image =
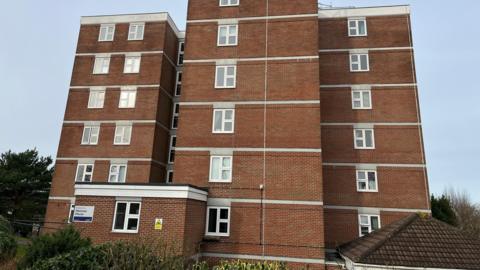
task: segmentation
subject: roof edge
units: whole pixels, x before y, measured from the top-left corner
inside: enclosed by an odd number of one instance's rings
[[[409,15],[411,10],[409,5],[400,5],[396,6],[385,6],[363,7],[357,7],[337,8],[319,9],[319,18],[322,19],[332,18],[355,17],[362,17],[381,16],[404,15]]]

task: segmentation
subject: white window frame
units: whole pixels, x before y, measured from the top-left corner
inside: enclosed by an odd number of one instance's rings
[[[100,125],[85,125],[83,130],[81,142],[81,145],[97,145],[99,140],[100,130]],[[86,136],[88,135],[88,139]],[[87,133],[88,130],[88,134]]]
[[[209,206],[207,208],[205,235],[208,236],[219,236],[228,237],[230,234],[230,229],[231,211],[231,207],[230,207]],[[209,215],[210,209],[216,209],[217,211],[216,229],[216,232],[209,232],[208,229],[210,220],[209,219]],[[228,218],[226,219],[221,219],[220,216],[220,212],[223,208],[224,209],[228,210]],[[220,228],[220,223],[227,223],[227,231],[228,232],[224,233],[219,232]]]
[[[234,133],[235,127],[235,109],[215,109],[213,110],[212,129],[212,133],[217,134],[230,134]],[[220,130],[216,130],[215,127],[215,116],[218,111],[222,114],[221,125]],[[232,112],[232,119],[230,120],[225,119],[226,114],[227,110]],[[225,124],[227,123],[231,123],[232,125],[232,130],[230,131],[225,130]]]
[[[131,41],[142,40],[144,39],[145,29],[145,23],[143,22],[136,22],[134,23],[130,23],[129,27],[128,36],[128,40]],[[141,27],[142,31],[140,36],[138,33],[138,32]],[[133,34],[133,38],[132,36]]]
[[[172,170],[167,170],[166,177],[166,183],[173,183],[173,175],[174,171]],[[170,176],[171,174],[171,178]]]
[[[120,94],[118,107],[121,108],[135,108],[136,104],[137,90],[136,88],[121,88]]]
[[[236,84],[237,66],[235,65],[218,65],[220,66],[216,66],[215,79],[215,88],[218,89],[231,89],[236,88]],[[223,69],[223,74],[224,78],[222,86],[218,84],[218,76],[222,67]],[[233,67],[234,71],[234,75],[228,75],[228,68],[230,68]],[[228,79],[233,79],[233,85],[229,86],[227,84]]]
[[[99,33],[98,41],[101,42],[113,41],[114,40],[115,30],[115,24],[101,24],[100,28]],[[106,36],[102,37],[102,31],[104,31],[105,35]],[[108,36],[112,35],[111,36],[111,37]]]
[[[363,37],[368,35],[367,23],[366,18],[349,18],[348,21],[348,36],[351,37]],[[360,34],[359,31],[359,22],[360,22],[363,21],[365,26],[365,32],[364,34]],[[351,27],[351,22],[355,22],[355,26]],[[355,32],[353,35],[350,30],[354,30]]]
[[[371,222],[372,217],[377,217],[378,221],[378,229],[381,229],[381,222],[380,215],[364,214],[359,214],[358,217],[359,231],[359,235],[360,237],[364,236],[362,233],[362,227],[368,227],[369,234],[373,232],[374,231],[372,228],[372,220]],[[363,216],[368,218],[368,223],[363,224],[361,220]]]
[[[169,150],[168,159],[168,163],[173,165],[175,157],[176,141],[177,136],[176,135],[171,135],[173,136],[170,136]],[[173,161],[172,158],[172,153],[173,155]],[[175,144],[174,146],[174,142],[175,140]]]
[[[239,6],[240,4],[240,0],[225,0],[228,2],[225,4],[223,4],[222,1],[223,0],[219,0],[219,6],[222,7],[235,6]],[[235,1],[238,3],[234,4],[235,3],[232,4],[233,1]]]
[[[237,46],[238,44],[238,28],[239,28],[238,24],[226,24],[224,25],[220,25],[218,26],[217,39],[217,46],[220,47]],[[221,33],[222,29],[226,29],[225,42],[223,45],[220,41],[221,39]],[[235,41],[234,43],[230,43],[230,37],[235,37]],[[230,31],[233,26],[235,29],[235,30],[234,34],[230,34]]]
[[[214,155],[210,157],[209,176],[209,182],[226,183],[230,183],[232,182],[233,174],[233,156]],[[222,172],[225,171],[229,171],[229,178],[227,179],[221,179],[223,178],[218,179],[214,179],[213,176],[213,160],[220,158],[220,165],[218,169],[219,174],[221,178],[223,174]],[[223,167],[223,160],[227,158],[231,159],[230,160],[230,167]]]
[[[141,214],[142,204],[140,201],[116,201],[113,220],[112,228],[112,232],[125,233],[138,233],[140,225],[140,218]],[[125,216],[124,220],[123,229],[115,229],[115,223],[117,215],[118,204],[120,204],[121,203],[125,203],[126,205]],[[137,226],[136,230],[127,230],[128,222],[129,219],[137,219]],[[139,214],[129,214],[130,210],[131,204],[139,204]]]
[[[363,90],[352,90],[351,96],[352,98],[352,109],[357,110],[365,110],[372,109],[372,99],[371,90],[365,89]],[[367,106],[365,105],[363,97],[365,93],[368,94],[369,104],[370,102],[369,106]],[[355,98],[355,93],[359,93],[360,94],[360,98]],[[356,107],[355,104],[355,102],[360,102],[360,107]]]
[[[184,41],[180,41],[178,47],[177,66],[181,66],[183,65],[184,57],[183,59],[185,52],[185,43]],[[183,51],[182,49],[183,46]]]
[[[180,96],[181,94],[182,81],[183,75],[183,71],[178,71],[176,77],[176,83],[175,92],[175,96]],[[180,92],[179,90],[180,88]]]
[[[374,129],[372,128],[354,128],[353,133],[354,131],[354,143],[355,149],[375,149],[375,138]],[[372,137],[372,146],[366,146],[366,131],[371,131]],[[361,137],[357,137],[357,131],[361,131],[362,132],[362,136]],[[362,145],[358,145],[357,143],[357,140],[362,140]]]
[[[128,168],[127,164],[111,164],[110,166],[108,180],[109,183],[126,183],[127,170]],[[125,168],[124,179],[119,179],[120,175],[120,168],[123,167]],[[112,169],[116,167],[117,168],[116,172],[112,172]],[[112,176],[116,178],[115,179],[114,181],[111,181]]]
[[[91,88],[89,91],[89,98],[87,106],[88,109],[100,109],[104,107],[105,96],[106,92],[105,89],[99,89]]]
[[[95,59],[93,69],[93,74],[97,74],[99,75],[104,74],[108,74],[109,72],[111,56],[96,56]]]
[[[75,177],[75,182],[78,183],[89,183],[93,182],[94,164],[90,163],[81,163],[77,165],[77,167]],[[85,166],[83,168],[83,177],[81,180],[77,180],[78,178],[79,171],[81,166]],[[87,173],[87,167],[90,166],[92,168],[90,173]],[[85,181],[85,178],[88,174],[90,177],[90,181]]]
[[[369,54],[370,53],[350,53],[350,71],[353,72],[368,72],[370,71]],[[362,69],[362,64],[361,66],[362,60],[361,62],[362,56],[366,56],[366,69]],[[354,61],[354,56],[357,56],[358,60],[359,61]],[[354,69],[354,64],[358,65],[358,69]]]
[[[177,129],[178,127],[178,121],[179,117],[180,105],[179,103],[174,103],[173,106],[172,119],[171,128],[173,129]],[[175,119],[177,119],[176,124],[175,126]],[[178,113],[176,109],[176,108],[178,107]]]
[[[378,192],[378,180],[377,171],[375,170],[356,170],[356,179],[357,191],[360,192]],[[369,174],[372,173],[374,174],[375,186],[373,189],[370,188],[369,183]],[[360,189],[359,184],[361,183],[365,183],[366,188],[364,189]],[[363,173],[364,174],[366,178],[365,179],[361,179],[359,175]]]
[[[70,204],[69,210],[69,214],[68,218],[67,223],[69,223],[69,224],[73,222],[74,213],[75,209],[75,204]]]
[[[140,72],[141,60],[141,56],[137,55],[127,55],[125,56],[124,65],[124,74],[135,74]]]
[[[131,139],[133,131],[133,125],[129,124],[117,124],[115,129],[114,138],[114,145],[128,145],[131,143]],[[129,134],[126,134],[126,130],[129,128],[130,129]],[[117,137],[121,137],[120,142],[117,142]],[[122,133],[120,133],[120,129],[123,129]],[[128,137],[125,135],[129,135]]]

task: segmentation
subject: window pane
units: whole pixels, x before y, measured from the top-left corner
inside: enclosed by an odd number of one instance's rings
[[[228,219],[228,211],[230,210],[226,209],[220,209],[220,219]]]
[[[84,171],[84,165],[79,165],[77,169],[77,177],[76,181],[83,181]]]
[[[371,226],[372,230],[376,230],[379,229],[379,221],[378,217],[374,216],[372,216],[371,219]]]
[[[234,35],[235,36],[236,34],[237,26],[230,26],[229,29],[229,34],[230,36]]]
[[[126,167],[124,166],[122,166],[118,169],[121,169],[119,170],[119,174],[118,181],[121,182],[125,182],[126,171]]]
[[[216,82],[217,86],[224,86],[225,76],[225,68],[223,67],[218,67],[217,70],[217,78]]]
[[[360,108],[361,106],[361,102],[359,101],[354,101],[353,105],[354,103],[354,108]]]
[[[371,130],[367,130],[365,131],[366,143],[366,147],[373,147],[373,139],[372,132]]]
[[[91,129],[90,127],[85,127],[87,128],[84,128],[83,138],[82,139],[82,143],[85,144],[89,143],[90,139]]]
[[[139,213],[140,204],[138,203],[131,203],[130,205],[129,214],[131,214],[138,215]]]
[[[356,99],[360,99],[360,94],[362,93],[358,92],[353,92],[353,98]]]
[[[362,236],[365,235],[369,234],[369,227],[367,226],[361,226],[361,234]]]
[[[222,180],[229,180],[230,178],[230,170],[222,170]]]
[[[234,76],[235,74],[235,67],[227,67],[227,75],[230,76]]]
[[[231,87],[233,87],[235,84],[235,79],[233,78],[227,78],[226,85],[226,86]]]
[[[361,216],[360,219],[361,224],[369,224],[368,216]]]
[[[231,110],[226,110],[225,113],[225,119],[228,120],[232,120],[233,118],[233,111]]]
[[[363,103],[364,107],[370,107],[370,93],[368,92],[364,92],[362,93],[363,97]]]
[[[354,62],[358,62],[359,60],[358,55],[351,55],[351,61]]]
[[[375,179],[369,179],[368,184],[369,189],[372,190],[376,190],[376,183]]]
[[[222,233],[227,233],[228,231],[228,223],[224,222],[220,222],[219,227],[219,232]]]
[[[228,0],[221,0],[221,5],[227,5],[228,4]]]
[[[217,219],[217,209],[209,209],[208,227],[208,232],[210,232],[215,233],[216,231],[217,223],[216,225]]]
[[[222,111],[215,111],[214,118],[214,131],[221,131],[222,129]]]
[[[366,176],[364,171],[359,171],[358,174],[358,179],[361,180],[365,180],[366,178]]]
[[[91,173],[93,170],[93,166],[91,165],[87,165],[86,167],[86,171],[87,173]]]
[[[361,55],[361,69],[363,70],[367,70],[368,68],[368,62],[367,55]]]
[[[117,206],[116,218],[115,220],[114,229],[122,230],[124,227],[125,218],[126,208],[126,203],[118,203]]]
[[[237,37],[235,36],[229,36],[229,39],[228,44],[235,44],[236,42]]]
[[[230,4],[233,5],[237,5],[238,4],[238,0],[230,0]]]
[[[358,138],[363,138],[363,135],[362,130],[356,130],[355,133],[355,137]]]
[[[231,122],[225,122],[224,127],[224,131],[233,131],[233,123]]]
[[[361,190],[366,190],[366,186],[367,187],[365,182],[358,182],[358,189]]]
[[[220,166],[221,162],[220,158],[217,157],[212,159],[211,178],[214,179],[220,179],[220,174],[219,176],[220,170]]]
[[[128,219],[127,230],[137,230],[138,224],[138,219],[136,218],[132,218],[134,219]]]
[[[361,35],[365,35],[366,33],[365,21],[358,21],[358,34]]]
[[[350,21],[349,22],[349,27],[351,28],[355,28],[356,26],[356,21],[352,21],[354,20]]]

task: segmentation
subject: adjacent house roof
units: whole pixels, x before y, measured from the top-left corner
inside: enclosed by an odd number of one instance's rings
[[[369,235],[362,237],[340,246],[338,250],[342,256],[357,264],[393,266],[438,268],[447,269],[480,269],[480,240],[471,239],[466,236],[456,228],[430,217],[414,214],[387,226]]]

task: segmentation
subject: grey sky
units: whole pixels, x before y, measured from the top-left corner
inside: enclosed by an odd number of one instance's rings
[[[0,22],[3,27],[0,49],[0,152],[10,149],[20,151],[36,146],[43,155],[56,155],[73,63],[79,27],[80,16],[168,11],[179,27],[184,30],[187,0],[81,0],[77,1],[45,0],[0,1]],[[480,129],[477,125],[480,119],[480,90],[478,86],[480,56],[479,49],[480,29],[478,25],[479,0],[450,1],[416,0],[381,1],[371,0],[326,0],[322,3],[338,6],[360,6],[406,4],[412,5],[412,17],[417,73],[419,84],[422,118],[431,192],[440,193],[448,186],[468,190],[476,202],[480,202],[480,178],[476,168],[480,151],[479,135]]]

